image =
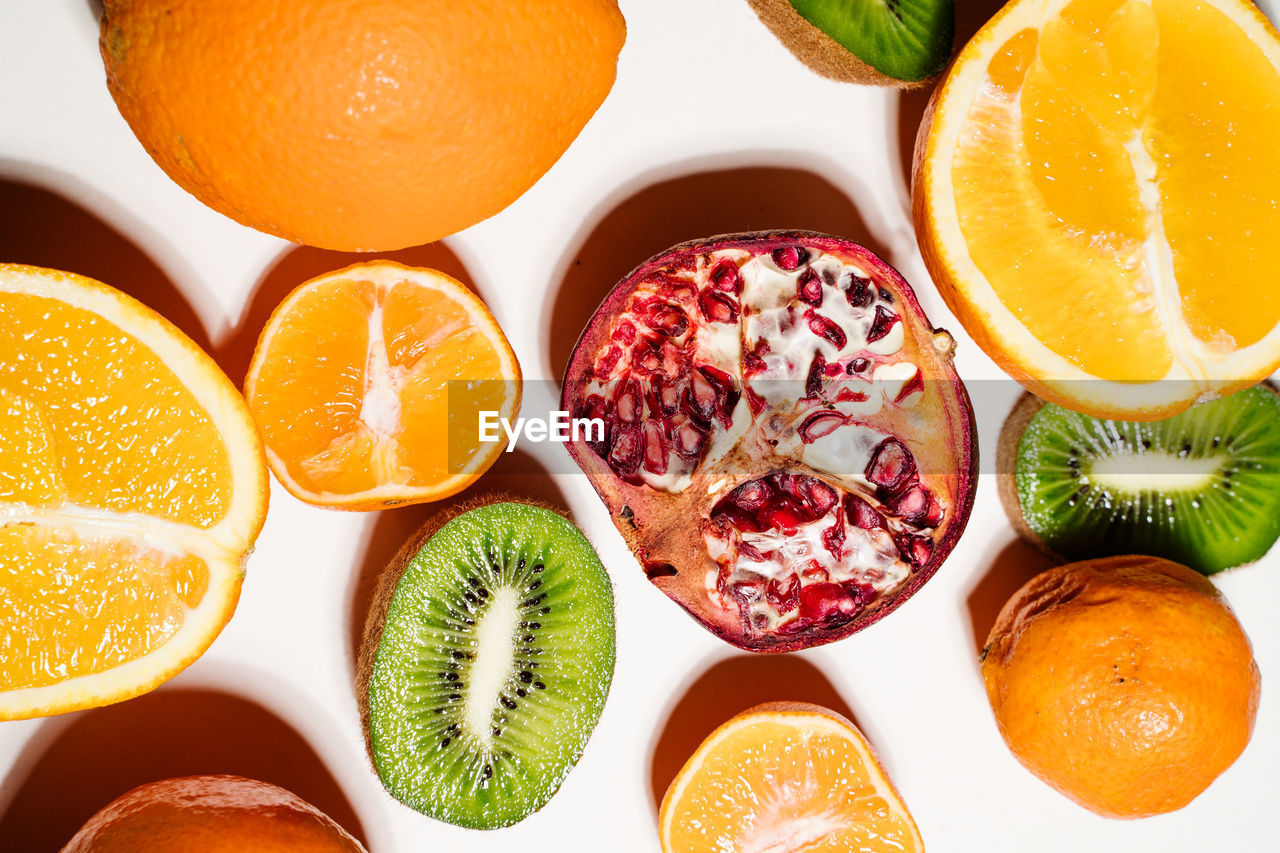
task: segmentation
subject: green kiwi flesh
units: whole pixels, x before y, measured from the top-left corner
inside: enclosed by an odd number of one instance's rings
[[[822,76],[854,82],[897,85],[921,84],[940,73],[950,59],[955,33],[954,0],[748,0],[761,19],[794,54]]]
[[[580,757],[602,711],[616,660],[612,587],[602,563],[582,533],[561,515],[537,505],[496,501],[464,511],[410,542],[389,571],[401,571],[380,623],[377,602],[365,640],[377,649],[367,670],[367,717],[370,753],[383,784],[394,797],[417,811],[458,826],[486,829],[515,824],[547,803]]]
[[[1135,553],[1168,558],[1209,574],[1262,558],[1280,535],[1280,398],[1265,384],[1197,406],[1165,420],[1135,423],[1095,418],[1025,397],[1006,423],[1001,438],[1001,495],[1016,527],[1046,549],[1069,560]],[[1012,484],[1007,476],[1009,456],[1014,461]]]

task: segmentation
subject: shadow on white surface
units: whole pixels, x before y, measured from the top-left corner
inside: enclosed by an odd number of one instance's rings
[[[248,699],[208,687],[168,687],[119,704],[50,719],[30,739],[6,782],[17,787],[0,819],[0,850],[28,853],[55,853],[99,808],[138,785],[167,778],[199,774],[230,773],[273,783],[290,790],[322,810],[364,843],[365,829],[340,785],[308,742],[288,723],[268,709]]]
[[[653,744],[650,765],[652,807],[655,815],[668,787],[680,769],[707,736],[733,716],[761,703],[782,701],[812,703],[831,709],[859,724],[852,710],[824,673],[810,661],[796,655],[753,655],[743,654],[718,661],[694,680],[672,706]]]
[[[855,201],[819,173],[793,164],[796,155],[764,152],[733,155],[733,159],[749,163],[732,168],[708,169],[705,161],[672,166],[685,172],[671,178],[669,170],[645,175],[616,191],[585,223],[560,265],[560,281],[544,307],[543,328],[548,329],[546,360],[550,376],[561,377],[577,339],[603,298],[626,274],[648,258],[684,241],[737,232],[782,229],[805,229],[833,234],[859,242],[884,258],[891,255],[869,229]]]

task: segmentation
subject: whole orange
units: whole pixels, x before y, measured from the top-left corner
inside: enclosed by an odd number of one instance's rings
[[[337,250],[391,250],[437,240],[497,213],[525,192],[556,162],[602,102],[612,85],[626,26],[614,0],[489,0],[483,3],[431,0],[105,0],[100,45],[110,90],[127,122],[150,155],[173,180],[212,208],[246,225],[294,241]]]
[[[1217,589],[1201,575],[1177,563],[1153,557],[1121,556],[1067,564],[1034,577],[1008,601],[999,616],[983,652],[982,673],[999,728],[1013,754],[1042,780],[1089,809],[1109,817],[1138,818],[1171,811],[1187,805],[1237,758],[1250,740],[1259,700],[1260,677],[1247,636]]]
[[[64,848],[61,853],[187,853],[194,850],[209,853],[364,853],[365,848],[330,818],[294,794],[272,784],[230,775],[208,775],[169,779],[140,786],[118,798],[93,815]]]

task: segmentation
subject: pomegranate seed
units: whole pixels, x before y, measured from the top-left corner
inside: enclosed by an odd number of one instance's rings
[[[649,420],[642,425],[643,453],[643,467],[652,473],[661,475],[666,472],[668,465],[668,454],[661,425],[657,421]]]
[[[807,261],[809,254],[805,249],[797,246],[787,246],[773,251],[771,256],[775,264],[781,269],[789,272],[797,270],[801,265]]]
[[[766,584],[762,581],[756,581],[744,580],[734,584],[732,588],[736,596],[747,603],[753,603],[764,598],[766,594]]]
[[[763,398],[752,389],[749,386],[746,390],[748,403],[753,416],[758,416],[765,408],[767,404]]]
[[[837,509],[835,523],[823,531],[822,538],[823,545],[830,554],[838,561],[843,557],[843,545],[846,538],[844,516],[841,510]]]
[[[710,272],[710,279],[713,285],[719,290],[737,295],[741,293],[742,284],[737,265],[730,261],[722,261]]]
[[[711,290],[705,290],[699,298],[699,306],[703,314],[709,322],[728,323],[736,322],[739,308],[731,296]]]
[[[904,534],[894,539],[903,560],[916,567],[923,566],[929,560],[932,555],[934,544],[930,537]]]
[[[823,374],[828,377],[836,377],[841,375],[845,372],[838,363],[831,363],[824,365]]]
[[[714,386],[718,408],[719,419],[726,428],[730,426],[732,419],[732,413],[740,397],[740,393],[734,386],[734,381],[727,373],[709,365],[699,365],[694,373],[700,373]]]
[[[811,477],[804,477],[800,485],[804,503],[810,508],[815,519],[826,515],[838,502],[839,496],[835,489],[818,479]]]
[[[855,308],[867,308],[875,301],[875,291],[869,279],[853,276],[850,283],[845,292],[850,305]]]
[[[836,402],[863,402],[869,399],[869,394],[862,392],[853,390],[847,387],[841,387],[837,393],[836,398]]]
[[[634,352],[633,362],[643,371],[651,374],[657,372],[661,366],[661,357],[651,343],[642,343]]]
[[[800,508],[792,501],[787,498],[782,497],[766,506],[756,513],[756,519],[762,529],[769,530],[778,529],[787,535],[794,535],[797,531],[799,526],[809,520]]]
[[[636,335],[636,328],[633,323],[627,320],[622,320],[614,330],[611,336],[613,340],[617,341],[625,345],[630,345],[634,343]]]
[[[623,385],[615,402],[615,412],[618,418],[625,423],[636,423],[641,417],[642,402],[638,383],[634,378],[630,378]]]
[[[807,375],[805,385],[805,394],[806,398],[817,398],[820,394],[822,382],[822,378],[825,372],[826,362],[821,353],[817,353],[814,358]]]
[[[829,580],[830,576],[828,572],[818,564],[816,560],[811,560],[809,565],[802,573],[805,579],[814,581],[825,582]]]
[[[612,375],[613,371],[622,355],[622,350],[616,346],[610,346],[596,363],[594,370],[596,376],[600,378],[608,378]]]
[[[674,305],[660,303],[652,312],[650,316],[650,325],[656,330],[670,337],[680,337],[689,327],[689,319],[683,310]]]
[[[683,373],[684,359],[680,349],[669,342],[664,342],[661,347],[662,371],[669,378],[675,378]]]
[[[793,573],[789,575],[784,582],[780,583],[776,578],[770,581],[766,591],[767,601],[781,614],[787,614],[798,606],[801,583],[799,577]]]
[[[797,430],[803,442],[807,444],[832,433],[846,423],[844,416],[836,412],[828,410],[823,410],[808,417]]]
[[[850,375],[859,374],[865,372],[870,365],[869,359],[863,357],[853,359],[848,365],[847,372]]]
[[[754,513],[765,505],[774,494],[773,490],[765,480],[755,480],[743,484],[733,490],[726,498],[734,504],[744,510]]]
[[[940,524],[944,517],[945,513],[943,506],[938,500],[935,494],[931,499],[929,510],[921,525],[930,528],[935,528]]]
[[[847,337],[844,331],[837,323],[830,319],[810,311],[807,315],[809,328],[814,334],[825,339],[834,345],[838,350],[843,349],[847,342]]]
[[[922,376],[921,372],[917,369],[910,379],[905,382],[895,399],[894,403],[900,403],[915,393],[922,393],[924,389]]]
[[[753,351],[750,351],[743,354],[743,367],[744,375],[752,375],[765,372],[767,369],[767,364],[760,355]]]
[[[803,586],[800,592],[799,617],[810,623],[820,623],[834,626],[847,622],[855,616],[861,609],[857,599],[849,595],[844,588],[837,584],[826,582]]]
[[[622,426],[617,431],[607,460],[614,471],[621,475],[633,475],[638,469],[642,453],[641,443],[639,430],[633,426]]]
[[[918,525],[928,517],[932,500],[931,494],[921,484],[916,483],[911,485],[904,490],[890,497],[887,507],[890,511],[909,524]]]
[[[891,491],[895,490],[916,474],[916,468],[914,460],[909,450],[900,440],[894,437],[888,437],[874,451],[865,473],[866,478],[872,483]]]
[[[797,293],[800,299],[812,306],[817,307],[821,305],[823,299],[822,280],[816,271],[811,268],[802,274],[797,284]]]
[[[890,331],[895,323],[900,322],[900,318],[882,305],[876,307],[875,316],[867,336],[868,343],[875,342],[885,337]]]
[[[686,396],[687,403],[686,412],[701,423],[710,423],[716,409],[716,389],[701,370],[695,370],[691,372],[689,392]]]
[[[873,508],[870,503],[854,495],[846,494],[844,498],[844,511],[850,522],[857,527],[868,530],[879,529],[886,529],[886,522],[882,515]]]
[[[701,429],[690,421],[685,421],[675,430],[674,441],[676,452],[687,457],[694,457],[701,451],[707,436],[707,432]]]

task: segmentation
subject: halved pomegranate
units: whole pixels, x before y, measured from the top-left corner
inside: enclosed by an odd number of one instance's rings
[[[904,278],[867,249],[846,240],[807,232],[771,232],[724,236],[679,245],[641,265],[612,290],[579,340],[564,379],[562,406],[576,417],[602,418],[606,426],[603,440],[573,442],[568,449],[608,507],[619,530],[655,585],[717,635],[744,649],[781,652],[841,639],[882,618],[920,588],[950,552],[968,520],[976,482],[975,428],[968,396],[952,365],[953,338],[931,327]]]

